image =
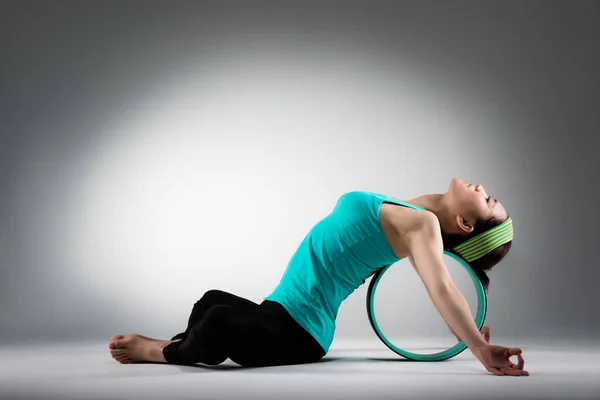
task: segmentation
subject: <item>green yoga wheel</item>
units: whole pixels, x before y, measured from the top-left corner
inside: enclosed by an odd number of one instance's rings
[[[377,287],[385,273],[393,264],[376,271],[369,284],[366,300],[368,317],[371,325],[376,334],[383,343],[391,350],[401,356],[413,361],[442,361],[453,357],[464,351],[467,347],[463,341],[458,342],[457,344],[445,350],[429,354],[422,354],[406,351],[391,342],[384,334],[378,325],[374,307],[374,300]],[[463,267],[467,270],[476,288],[477,300],[478,305],[475,318],[475,322],[479,330],[483,327],[487,310],[487,297],[485,291],[481,282],[475,273],[463,258],[444,250],[444,254],[454,259]]]

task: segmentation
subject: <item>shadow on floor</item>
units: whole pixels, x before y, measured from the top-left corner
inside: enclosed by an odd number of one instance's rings
[[[185,372],[208,372],[229,371],[242,373],[252,371],[263,371],[272,374],[300,373],[305,374],[322,374],[323,370],[317,365],[340,363],[348,364],[353,363],[359,366],[368,363],[392,362],[415,363],[432,363],[428,362],[414,361],[398,357],[383,358],[378,357],[338,356],[327,356],[319,361],[314,363],[277,366],[251,367],[245,367],[230,363],[213,366],[198,364],[191,366],[169,365]],[[379,375],[387,373],[379,369],[374,368],[371,370],[362,368],[355,371],[350,371],[346,368],[338,370],[328,368],[326,371],[327,374],[335,373],[346,374],[354,372],[362,374],[371,372]],[[444,372],[437,371],[425,372],[421,369],[413,373],[423,374],[460,375],[473,375],[473,371],[454,372],[442,371]],[[442,362],[454,362],[462,360],[447,360]],[[389,371],[390,374],[397,374],[397,371]],[[482,374],[488,374],[485,370]]]

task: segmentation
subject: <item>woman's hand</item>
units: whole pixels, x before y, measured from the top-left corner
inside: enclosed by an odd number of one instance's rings
[[[524,360],[521,354],[522,350],[518,348],[509,348],[492,344],[487,344],[471,351],[480,361],[488,371],[500,376],[504,375],[517,376],[529,376],[528,372],[524,370]],[[510,356],[518,356],[518,364],[515,364],[510,361]]]

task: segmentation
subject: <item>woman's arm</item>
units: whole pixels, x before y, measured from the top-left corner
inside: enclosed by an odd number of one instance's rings
[[[489,344],[490,340],[490,330],[488,326],[483,326],[480,331],[487,343],[488,342]],[[446,323],[450,332],[456,337],[457,341],[461,341],[460,337],[457,335],[455,331],[451,328],[449,324]]]
[[[406,241],[409,251],[408,258],[420,276],[433,303],[444,319],[466,344],[474,355],[488,371],[498,375],[527,376],[528,372],[524,370],[524,361],[519,348],[510,348],[489,344],[477,329],[467,302],[462,294],[454,284],[443,261],[443,245],[439,223],[435,214],[428,212],[421,212],[420,216],[403,237]],[[518,356],[518,365],[510,361],[510,356]]]
[[[456,337],[457,341],[461,341],[460,337],[457,334],[447,322],[446,321],[446,325],[447,325],[450,332],[450,333]]]
[[[469,306],[465,298],[455,285],[450,276],[447,268],[443,260],[443,244],[438,220],[436,216],[429,212],[424,212],[418,224],[410,229],[406,235],[406,242],[409,249],[409,260],[419,275],[434,305],[446,322],[467,345],[472,352],[487,343],[475,325]]]

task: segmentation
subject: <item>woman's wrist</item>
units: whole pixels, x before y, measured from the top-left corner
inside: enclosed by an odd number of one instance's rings
[[[479,350],[489,345],[489,344],[481,335],[481,338],[473,343],[469,344],[468,343],[468,348],[474,353]]]

